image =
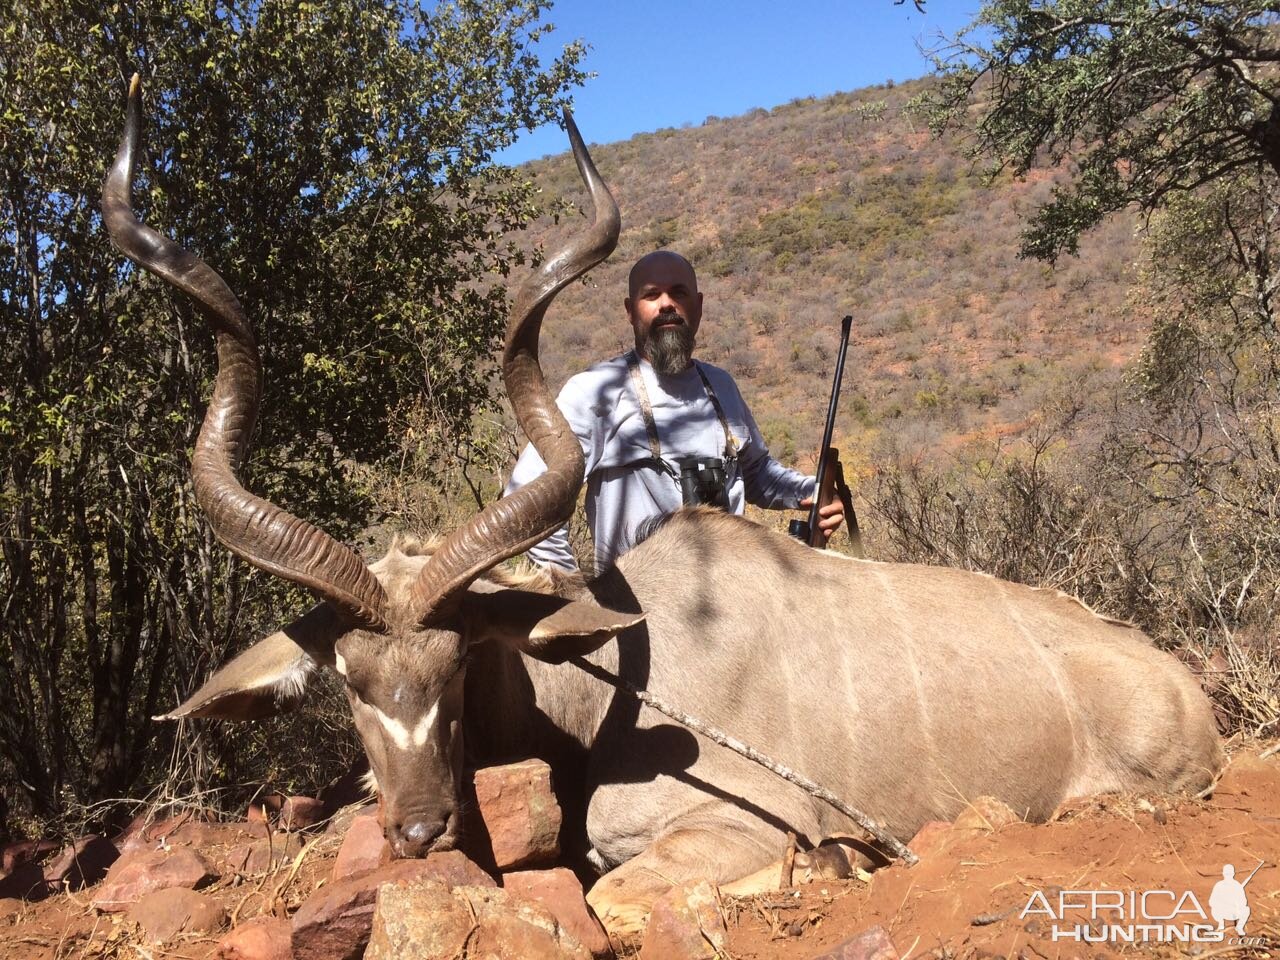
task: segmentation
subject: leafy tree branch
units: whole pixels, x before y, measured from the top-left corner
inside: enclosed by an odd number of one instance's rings
[[[1076,252],[1080,235],[1116,211],[1133,204],[1150,213],[1172,194],[1189,192],[1256,163],[1280,173],[1280,48],[1276,43],[1280,6],[1267,0],[1157,3],[1138,0],[994,0],[984,4],[971,26],[932,55],[943,78],[940,87],[920,100],[936,131],[959,127],[972,134],[972,155],[986,162],[991,176],[1007,171],[1019,177],[1039,166],[1071,165],[1071,176],[1034,215],[1022,238],[1021,255],[1048,260]]]

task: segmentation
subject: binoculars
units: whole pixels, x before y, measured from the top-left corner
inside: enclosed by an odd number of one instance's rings
[[[722,459],[713,457],[699,457],[680,462],[680,484],[684,506],[708,505],[727,511],[729,507],[726,485],[725,463]]]

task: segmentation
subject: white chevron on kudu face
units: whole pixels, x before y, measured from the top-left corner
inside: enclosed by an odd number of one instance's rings
[[[367,705],[396,745],[401,750],[420,749],[427,743],[431,730],[435,723],[439,709],[438,700],[411,728],[402,721],[389,716],[376,706]]]

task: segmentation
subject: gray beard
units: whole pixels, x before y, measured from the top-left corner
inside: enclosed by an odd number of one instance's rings
[[[645,354],[650,363],[658,374],[670,376],[684,372],[689,367],[695,342],[695,338],[687,325],[680,325],[662,327],[650,334],[645,343]]]

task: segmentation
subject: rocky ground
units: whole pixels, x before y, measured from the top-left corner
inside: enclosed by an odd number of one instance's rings
[[[1211,798],[1110,797],[1067,806],[1049,824],[1022,824],[1001,804],[979,799],[953,823],[928,824],[911,843],[922,862],[849,875],[843,859],[802,852],[757,877],[758,892],[740,896],[705,883],[677,890],[657,906],[647,932],[634,943],[611,945],[585,903],[578,878],[556,864],[559,817],[544,767],[535,761],[476,772],[476,846],[415,861],[389,862],[373,806],[344,808],[330,817],[317,801],[293,797],[255,808],[243,823],[212,823],[189,813],[134,825],[118,838],[85,838],[63,851],[43,844],[9,845],[0,864],[0,959],[29,960],[93,957],[159,960],[335,960],[339,958],[525,958],[635,956],[651,960],[718,957],[873,960],[916,958],[1174,956],[1273,957],[1280,951],[1280,757],[1255,744],[1238,750]],[[1228,925],[1220,941],[1203,936],[1217,928],[1209,898],[1227,863],[1244,879],[1260,864],[1245,888],[1251,912],[1242,938]],[[1165,942],[1199,926],[1200,942]]]

